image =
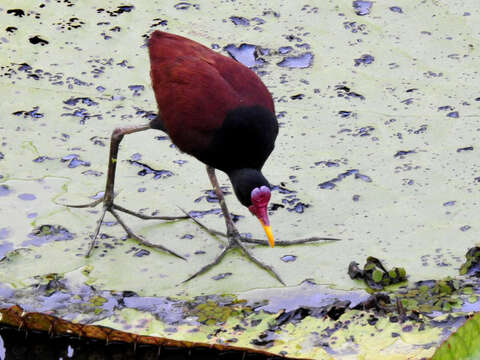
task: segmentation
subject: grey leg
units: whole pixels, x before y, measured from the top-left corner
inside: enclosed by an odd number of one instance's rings
[[[185,259],[184,257],[160,245],[156,245],[149,242],[134,234],[119,216],[116,210],[147,220],[157,219],[164,220],[170,220],[185,219],[189,216],[178,216],[174,217],[168,216],[148,216],[124,208],[118,205],[114,204],[114,186],[119,146],[121,141],[125,135],[133,133],[147,130],[151,128],[150,124],[144,124],[142,125],[134,125],[125,127],[117,128],[113,131],[111,136],[109,160],[108,165],[108,169],[105,192],[103,197],[91,203],[79,205],[65,205],[69,207],[78,208],[94,207],[103,202],[103,209],[94,233],[86,256],[89,257],[94,247],[104,218],[107,211],[113,215],[129,236],[135,239],[140,243],[149,247],[155,247],[180,258]]]
[[[225,202],[224,197],[215,174],[215,170],[213,167],[207,166],[207,172],[212,185],[218,199],[224,216],[227,229],[227,236],[229,243],[215,259],[210,263],[202,267],[202,268],[183,282],[186,282],[209,270],[216,265],[220,263],[230,249],[238,248],[253,262],[276,278],[281,284],[286,285],[281,278],[271,266],[265,264],[254,257],[246,247],[242,244],[240,235],[233,222]]]

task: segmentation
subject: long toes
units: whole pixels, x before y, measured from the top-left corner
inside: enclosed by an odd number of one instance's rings
[[[190,218],[191,217],[187,215],[179,216],[153,216],[145,215],[141,213],[130,210],[118,205],[114,204],[113,203],[113,208],[117,210],[128,214],[139,218],[145,220],[170,220],[170,221]]]
[[[231,245],[225,247],[219,255],[210,263],[202,267],[202,268],[182,282],[183,283],[185,283],[202,274],[206,272],[213,267],[221,262],[221,261],[225,256],[227,252],[231,249]]]
[[[236,241],[237,241],[239,247],[248,259],[255,263],[258,266],[264,270],[269,273],[279,281],[282,285],[286,286],[286,285],[280,276],[274,269],[274,268],[269,265],[266,264],[259,260],[251,254],[249,250],[243,246],[244,245],[240,243],[240,238],[238,237]]]
[[[287,246],[311,243],[319,241],[340,241],[342,240],[337,238],[323,237],[311,237],[309,238],[300,239],[292,240],[275,240],[275,245],[282,246]],[[248,238],[240,235],[240,242],[245,243],[253,244],[269,246],[268,241],[262,239]]]
[[[94,207],[103,202],[104,200],[104,198],[102,197],[90,203],[84,204],[60,204],[60,205],[71,208],[81,208]]]

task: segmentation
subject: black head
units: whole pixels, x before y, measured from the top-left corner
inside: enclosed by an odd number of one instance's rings
[[[250,210],[250,212],[258,218],[267,236],[270,246],[274,247],[274,240],[268,217],[267,208],[271,196],[269,183],[259,170],[246,168],[229,172],[229,176],[236,195],[239,201]]]
[[[245,168],[247,169],[243,169],[235,170],[229,173],[228,174],[234,190],[236,196],[242,205],[246,206],[248,209],[252,204],[251,197],[252,191],[256,188],[260,188],[263,186],[270,188],[270,184],[260,171],[255,169]]]

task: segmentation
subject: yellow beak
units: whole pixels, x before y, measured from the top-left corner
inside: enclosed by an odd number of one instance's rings
[[[263,228],[265,232],[268,239],[269,244],[273,249],[274,245],[274,240],[272,231],[271,226],[264,225],[264,223],[260,220],[261,225]]]

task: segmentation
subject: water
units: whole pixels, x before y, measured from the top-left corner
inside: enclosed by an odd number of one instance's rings
[[[257,66],[261,66],[264,64],[264,60],[257,57],[255,53],[257,46],[251,44],[247,44],[243,43],[238,47],[232,44],[230,44],[224,47],[224,50],[226,50],[230,56],[239,62],[246,66],[250,68]]]
[[[309,52],[307,52],[301,55],[297,56],[295,56],[286,57],[280,62],[276,64],[281,67],[296,68],[306,68],[312,66],[313,60],[313,53]]]
[[[237,16],[232,16],[229,18],[235,25],[246,26],[250,25],[249,20],[243,17]]]
[[[362,16],[369,15],[373,4],[371,1],[353,1],[352,5],[353,5],[354,10],[357,15]]]
[[[285,255],[281,257],[281,260],[285,262],[294,262],[297,258],[297,256],[293,255]]]

